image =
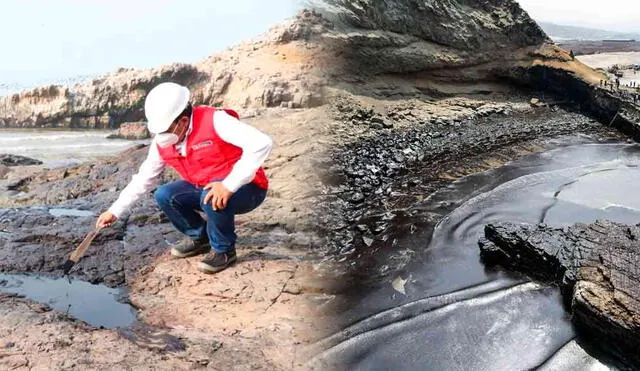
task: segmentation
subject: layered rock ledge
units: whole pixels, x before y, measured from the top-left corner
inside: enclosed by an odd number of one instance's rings
[[[524,272],[531,276],[558,284],[578,330],[604,350],[608,351],[637,367],[640,363],[640,275],[638,268],[640,247],[640,225],[628,226],[608,221],[598,221],[592,224],[577,224],[566,229],[551,228],[545,225],[534,225],[505,223],[489,224],[485,226],[485,238],[480,241],[481,257],[489,264],[498,264]]]
[[[332,52],[340,56],[343,63],[332,68],[332,75],[339,85],[353,92],[374,96],[413,97],[422,94],[437,96],[448,96],[464,90],[471,92],[495,91],[495,86],[487,88],[490,84],[507,83],[545,92],[549,96],[578,108],[583,112],[638,139],[640,135],[638,106],[616,94],[601,88],[598,83],[607,76],[571,58],[570,53],[554,44],[543,31],[514,0],[501,1],[497,0],[478,1],[464,0],[429,1],[405,0],[390,1],[378,0],[324,0],[324,15],[336,23],[335,27],[321,34]]]

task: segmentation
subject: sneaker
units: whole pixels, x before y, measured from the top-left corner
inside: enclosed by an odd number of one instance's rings
[[[236,261],[236,251],[231,251],[227,253],[215,253],[207,255],[198,265],[198,270],[205,273],[211,274],[216,273],[223,270],[232,264]]]
[[[206,253],[209,252],[211,247],[207,238],[196,240],[186,237],[177,244],[171,247],[171,255],[178,258],[184,258]]]

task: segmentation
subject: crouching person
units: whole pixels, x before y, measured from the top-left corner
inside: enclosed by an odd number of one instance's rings
[[[271,151],[272,141],[268,136],[249,125],[238,120],[238,114],[231,110],[202,106],[191,106],[189,89],[174,83],[169,82],[159,84],[150,91],[145,100],[145,114],[147,118],[149,131],[155,135],[150,146],[148,155],[139,170],[109,209],[101,214],[96,223],[97,228],[111,225],[139,199],[154,188],[157,180],[166,166],[171,166],[183,179],[163,185],[156,190],[155,197],[160,207],[178,231],[185,235],[184,239],[170,250],[174,257],[183,258],[208,253],[197,266],[199,270],[206,273],[215,273],[224,269],[236,261],[236,250],[235,215],[252,211],[262,203],[267,193],[268,181],[261,166]],[[198,211],[205,212],[205,220]]]

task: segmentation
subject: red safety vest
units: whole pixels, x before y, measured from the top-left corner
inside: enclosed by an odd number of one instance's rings
[[[181,156],[175,145],[162,148],[158,146],[159,153],[162,159],[179,173],[183,179],[192,184],[199,186],[203,186],[214,180],[223,180],[231,171],[234,165],[240,158],[242,154],[242,149],[221,139],[214,128],[213,113],[217,110],[213,107],[197,106],[193,108],[192,119],[192,129],[187,139],[186,146],[186,156]],[[268,181],[263,169],[259,167],[252,182],[262,189],[268,189]],[[223,110],[238,119],[240,117],[235,111],[228,109]]]

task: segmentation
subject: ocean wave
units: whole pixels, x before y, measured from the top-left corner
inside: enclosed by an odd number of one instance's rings
[[[35,151],[46,153],[44,152],[53,152],[57,151],[64,152],[74,152],[74,150],[85,148],[92,148],[99,147],[104,148],[127,147],[132,145],[135,143],[131,142],[120,141],[120,142],[89,143],[75,143],[77,144],[62,143],[58,145],[49,145],[45,148],[41,148],[33,146],[24,146],[6,147],[2,147],[2,151],[22,151],[26,152]]]
[[[52,162],[55,166],[63,161],[73,160],[74,162],[79,163],[101,157],[114,155],[140,143],[147,143],[147,141],[133,141],[118,139],[106,139],[110,132],[105,130],[95,131],[45,130],[0,130],[0,153],[8,153],[25,156],[41,160],[48,164]]]
[[[39,133],[34,135],[22,134],[19,136],[3,136],[0,131],[0,144],[6,143],[10,143],[28,141],[35,141],[42,140],[51,141],[67,139],[100,138],[105,138],[110,134],[106,132],[96,133],[82,133],[74,134],[76,133],[56,134],[45,134]]]

